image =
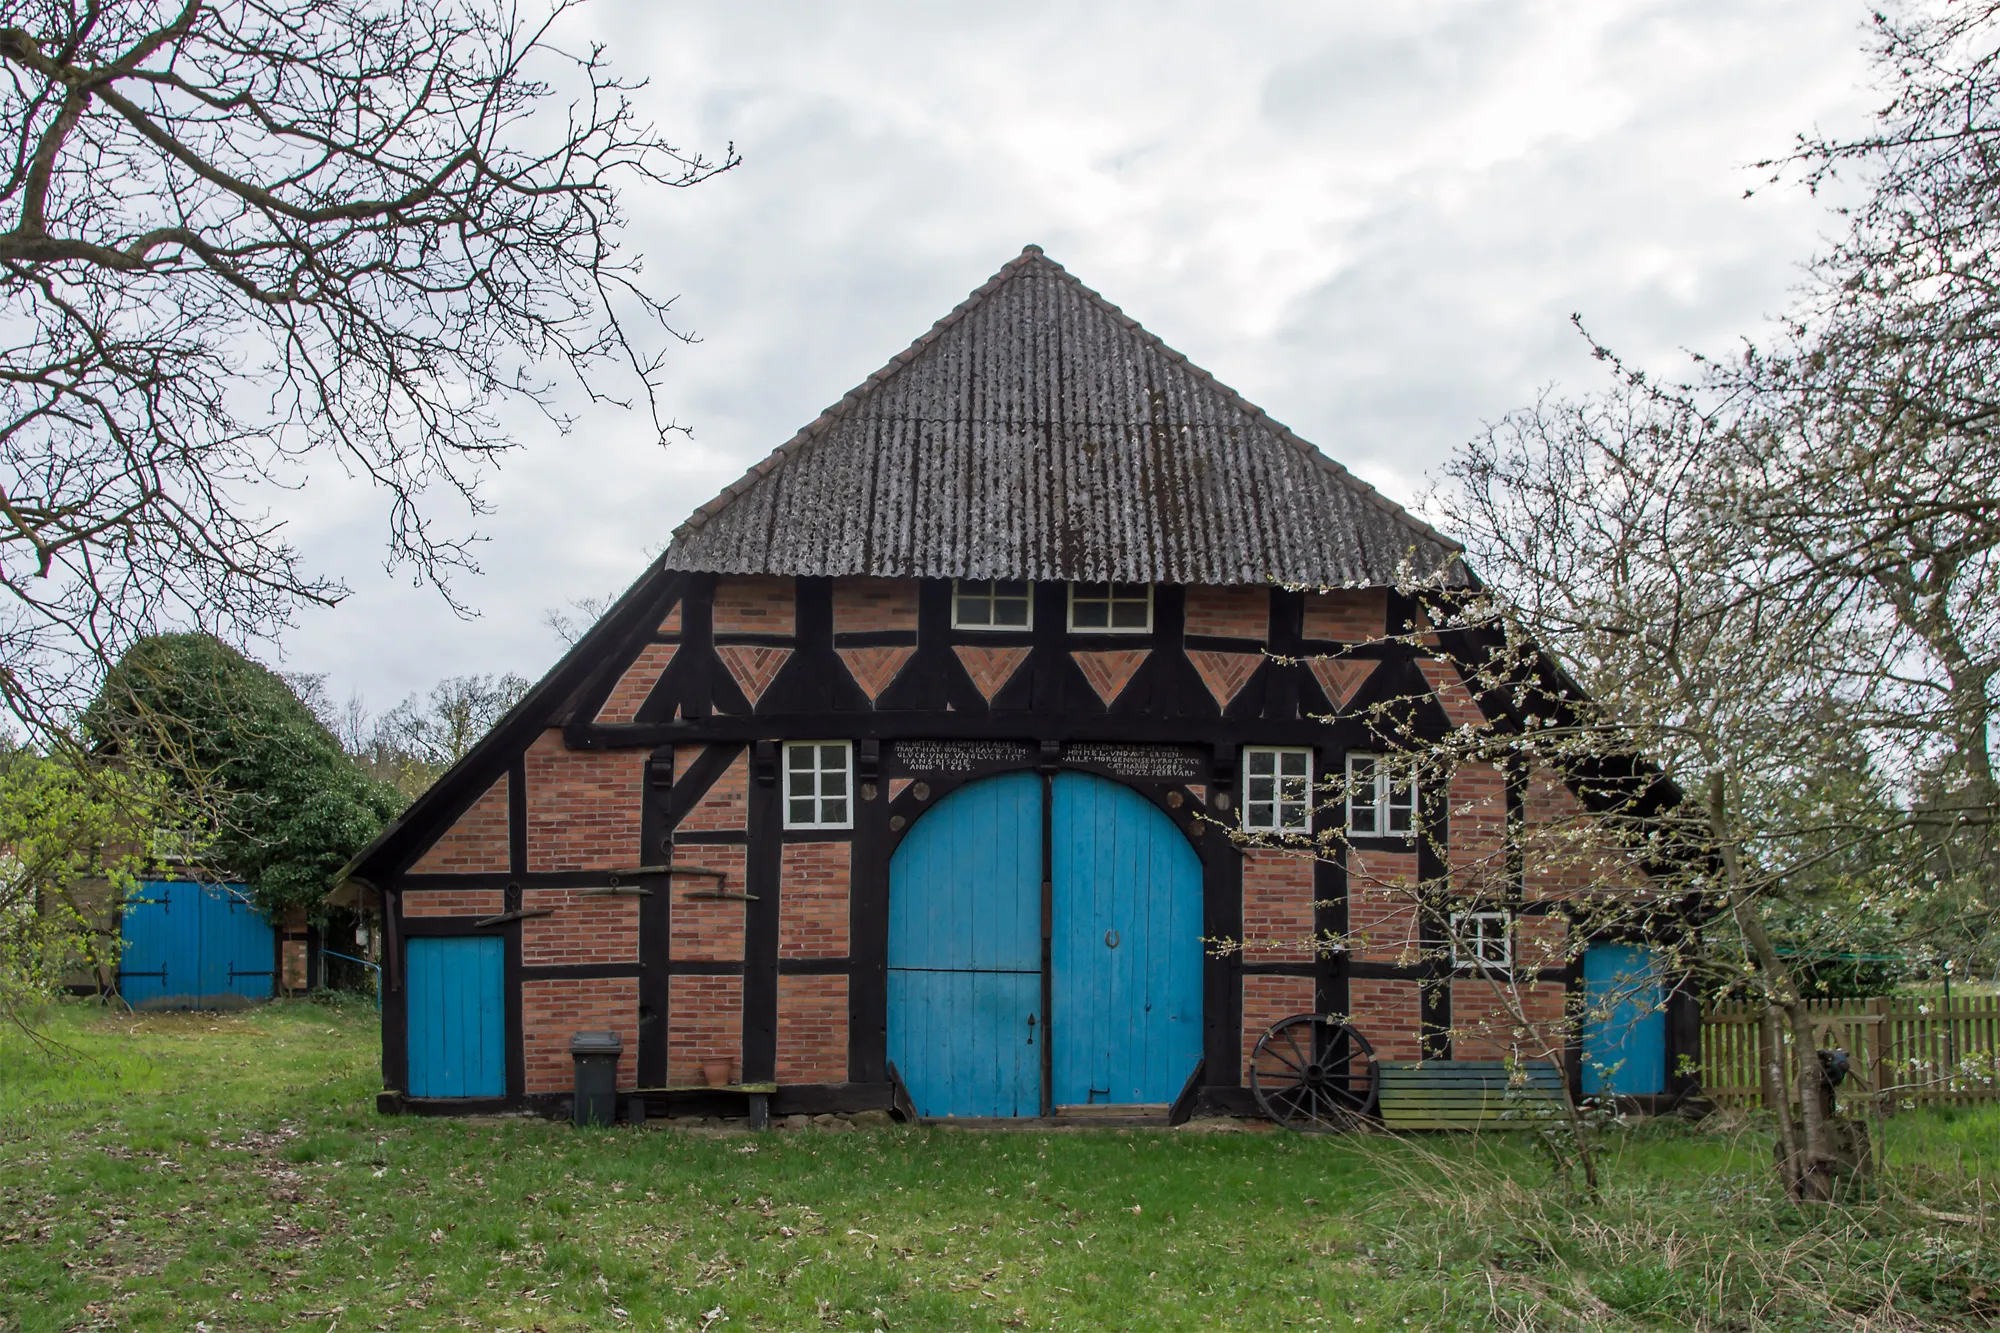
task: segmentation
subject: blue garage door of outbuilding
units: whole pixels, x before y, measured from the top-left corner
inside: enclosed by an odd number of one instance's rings
[[[271,998],[274,990],[275,941],[271,924],[245,899],[243,885],[154,880],[142,882],[123,905],[118,980],[120,994],[135,1008],[154,1009],[239,1007]]]
[[[1168,817],[1131,789],[1090,775],[1020,773],[975,782],[945,797],[913,827],[891,861],[887,1049],[921,1116],[1033,1117],[1045,1106],[1162,1104],[1176,1097],[1201,1056],[1201,867],[1193,849]],[[1048,884],[1047,1008],[1044,1003],[1043,882]]]
[[[408,1095],[417,1098],[499,1097],[505,1094],[506,1060],[504,1046],[503,941],[496,937],[415,937],[407,945],[407,1005]]]
[[[1590,946],[1584,957],[1586,1015],[1582,1035],[1583,1059],[1582,1083],[1586,1095],[1654,1096],[1665,1091],[1666,1061],[1666,1020],[1658,962],[1652,950],[1639,945],[1599,945]]]

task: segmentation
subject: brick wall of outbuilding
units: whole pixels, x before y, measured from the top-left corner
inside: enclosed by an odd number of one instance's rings
[[[712,607],[712,627],[717,636],[741,633],[793,634],[795,624],[794,599],[795,581],[791,578],[731,575],[718,580]]]
[[[523,891],[522,906],[527,910],[551,909],[551,916],[526,918],[522,923],[522,961],[527,966],[627,963],[638,961],[639,899],[633,896],[594,895],[576,889],[530,889]]]
[[[640,804],[646,756],[645,750],[569,751],[563,744],[560,731],[550,730],[539,736],[526,753],[528,861],[530,872],[632,868],[640,864]]]
[[[636,980],[628,978],[528,980],[522,984],[523,1049],[527,1093],[569,1092],[574,1086],[573,1064],[569,1051],[570,1038],[578,1031],[609,1030],[620,1032],[625,1048],[617,1070],[620,1089],[636,1087],[638,996]]]
[[[848,979],[844,976],[792,975],[778,978],[777,1063],[776,1076],[779,1082],[847,1082],[848,1073]]]
[[[407,890],[401,895],[403,916],[412,917],[490,916],[503,911],[503,895],[500,889],[431,889]]]
[[[505,775],[496,780],[426,851],[410,869],[418,874],[505,872],[509,869],[508,815],[509,811],[509,781]]]
[[[738,976],[678,975],[669,980],[670,1027],[669,1031],[668,1074],[670,1085],[701,1085],[704,1081],[701,1065],[704,1060],[725,1059],[732,1061],[732,1079],[740,1078],[742,1050],[742,978]]]
[[[1197,587],[1187,588],[1185,596],[1185,632],[1190,635],[1240,638],[1261,641],[1267,637],[1270,614],[1270,591],[1262,587]]]

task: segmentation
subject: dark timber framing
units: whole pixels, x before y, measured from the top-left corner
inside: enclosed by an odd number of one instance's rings
[[[1183,633],[1183,589],[1159,589],[1152,633],[1111,637],[1066,632],[1059,584],[1038,585],[1035,630],[1003,641],[1030,652],[989,706],[951,650],[954,644],[1001,644],[999,634],[950,628],[950,580],[922,583],[918,633],[877,634],[915,648],[910,664],[872,709],[840,665],[824,581],[800,580],[798,634],[782,640],[812,671],[783,670],[752,708],[733,684],[705,698],[701,686],[729,680],[713,657],[712,577],[654,572],[595,630],[616,643],[584,643],[496,732],[509,752],[490,756],[491,773],[462,764],[379,844],[369,867],[392,903],[383,1072],[391,1086],[406,1086],[401,953],[412,936],[499,932],[506,943],[508,1104],[525,1103],[519,983],[528,979],[635,977],[639,984],[639,1082],[646,1088],[666,1083],[671,975],[742,976],[742,1078],[767,1083],[777,1071],[778,978],[791,975],[847,976],[849,1084],[799,1086],[773,1103],[848,1110],[884,1104],[888,861],[918,816],[958,785],[1000,772],[1073,769],[1072,747],[1101,744],[1173,747],[1198,757],[1198,773],[1159,781],[1094,768],[1144,794],[1187,835],[1202,864],[1205,934],[1240,939],[1243,928],[1242,856],[1222,826],[1234,823],[1240,751],[1245,744],[1309,745],[1318,773],[1341,771],[1348,750],[1379,750],[1382,742],[1351,716],[1337,716],[1304,667],[1265,661],[1226,711],[1216,705],[1185,655],[1192,644],[1260,651],[1254,640],[1192,640]],[[523,967],[520,919],[482,928],[474,917],[407,917],[392,907],[404,891],[441,888],[502,890],[505,911],[519,911],[524,890],[602,886],[606,871],[528,872],[526,742],[555,725],[571,750],[646,750],[639,835],[649,864],[671,860],[676,846],[739,845],[746,849],[743,959],[681,960],[669,956],[675,880],[641,865],[626,871],[641,889],[637,963]],[[1448,1058],[1453,969],[1444,957],[1408,964],[1352,961],[1339,951],[1320,951],[1308,962],[1254,962],[1211,954],[1204,962],[1204,1108],[1241,1113],[1251,1109],[1239,1066],[1243,975],[1309,975],[1317,1010],[1348,1013],[1350,977],[1409,980],[1419,987],[1423,1055]],[[798,841],[851,841],[848,955],[838,959],[780,959],[783,847]],[[779,743],[793,737],[854,743],[857,795],[852,830],[783,830]],[[500,775],[507,778],[510,869],[506,873],[422,875],[407,870],[434,834]],[[653,720],[611,725],[591,721],[617,677],[591,661],[626,662],[649,641],[680,646],[645,707]],[[1019,758],[949,775],[908,768],[896,742],[939,739],[1014,742]],[[677,827],[723,773],[748,752],[747,828],[688,834]],[[1397,645],[1349,647],[1348,652],[1386,659],[1357,705],[1390,690],[1415,696],[1421,729],[1435,733],[1449,725]],[[1420,816],[1425,837],[1364,839],[1358,845],[1415,854],[1422,882],[1443,883],[1444,793],[1425,792]],[[1148,659],[1109,707],[1097,698],[1070,653],[1115,648],[1147,651]],[[1338,937],[1348,929],[1345,852],[1313,868],[1313,932]],[[1325,652],[1343,645],[1302,638],[1300,593],[1270,589],[1269,642],[1274,657]],[[1421,912],[1423,944],[1446,941],[1442,902]],[[1688,1005],[1676,1000],[1669,1022],[1674,1050],[1689,1050]],[[1508,827],[1523,819],[1524,777],[1506,775]],[[1522,901],[1519,857],[1509,863],[1518,912],[1561,909]],[[675,604],[683,616],[678,636],[653,629]],[[676,747],[701,747],[684,771],[676,771]],[[879,706],[900,692],[915,706],[897,711]],[[915,779],[897,796],[888,794],[896,779]]]

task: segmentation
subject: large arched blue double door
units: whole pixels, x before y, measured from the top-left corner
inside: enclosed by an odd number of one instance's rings
[[[1202,1049],[1201,867],[1187,840],[1164,814],[1132,790],[1090,775],[1018,773],[977,781],[945,797],[911,829],[891,861],[887,1049],[921,1116],[1036,1116],[1046,1104],[1155,1104],[1173,1100],[1194,1068]]]

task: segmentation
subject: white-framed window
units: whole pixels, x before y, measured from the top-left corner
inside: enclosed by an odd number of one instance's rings
[[[790,742],[784,745],[785,829],[843,829],[852,828],[852,750],[848,742]]]
[[[1242,819],[1245,830],[1284,833],[1309,833],[1311,824],[1311,750],[1300,748],[1246,747],[1243,753]]]
[[[986,629],[1006,631],[1026,631],[1032,628],[1032,586],[1027,580],[956,580],[954,587],[952,626],[959,629]]]
[[[1482,971],[1507,972],[1512,967],[1512,920],[1510,914],[1503,912],[1454,913],[1451,919],[1453,963],[1456,967]]]
[[[1407,765],[1389,756],[1351,753],[1347,757],[1347,800],[1348,830],[1351,836],[1376,837],[1409,837],[1416,831],[1417,783]]]
[[[1152,585],[1144,583],[1080,582],[1069,585],[1069,630],[1083,632],[1138,633],[1151,631],[1152,625]]]

